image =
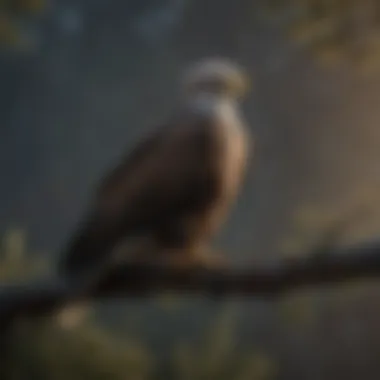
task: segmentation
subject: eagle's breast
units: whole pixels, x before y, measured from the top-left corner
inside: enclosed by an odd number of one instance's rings
[[[211,128],[214,142],[215,149],[209,155],[217,155],[213,161],[215,163],[214,172],[214,176],[216,175],[218,184],[215,198],[212,205],[205,212],[204,219],[204,223],[208,225],[208,229],[210,233],[216,232],[223,223],[227,215],[229,210],[236,198],[244,175],[248,156],[248,134],[245,126],[239,114],[238,109],[234,102],[230,99],[217,96],[198,97],[197,110],[210,121],[206,127]]]
[[[248,138],[246,129],[242,121],[234,104],[230,102],[220,102],[215,117],[216,117],[215,132],[220,145],[220,154],[219,161],[221,177],[221,196],[229,200],[237,195],[244,173],[246,165],[248,148]]]

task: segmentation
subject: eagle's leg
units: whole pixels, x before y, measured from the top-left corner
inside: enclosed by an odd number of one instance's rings
[[[155,258],[151,259],[161,265],[178,268],[179,269],[187,269],[191,268],[198,269],[198,268],[205,269],[222,269],[228,267],[229,265],[227,258],[220,252],[202,244],[203,245],[191,245],[179,247],[159,247]]]
[[[228,266],[227,260],[223,254],[211,248],[209,244],[209,234],[205,234],[203,229],[199,230],[196,225],[185,220],[182,223],[177,221],[163,226],[160,230],[155,233],[153,238],[156,243],[156,259],[160,264],[172,266],[185,269],[190,268],[207,268],[209,269],[224,268]]]
[[[225,255],[220,251],[209,246],[199,246],[194,252],[194,257],[195,265],[207,269],[223,269],[229,267],[229,261]]]

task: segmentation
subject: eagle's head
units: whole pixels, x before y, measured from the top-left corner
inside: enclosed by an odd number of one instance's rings
[[[204,92],[225,95],[235,98],[241,98],[246,94],[249,88],[249,79],[246,73],[236,64],[224,59],[210,59],[198,62],[194,65],[188,68],[184,76],[184,87],[186,92],[191,93],[195,93]]]

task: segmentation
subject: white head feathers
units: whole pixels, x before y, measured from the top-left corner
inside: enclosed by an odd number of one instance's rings
[[[222,93],[235,97],[243,96],[247,92],[249,85],[249,81],[245,71],[237,65],[225,59],[209,59],[199,62],[187,69],[184,74],[183,83],[186,92],[191,92],[204,91]]]

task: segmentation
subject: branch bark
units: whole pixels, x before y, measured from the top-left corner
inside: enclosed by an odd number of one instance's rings
[[[326,250],[316,255],[288,260],[284,260],[276,265],[264,267],[253,267],[249,269],[239,269],[231,268],[222,270],[200,269],[190,268],[182,270],[154,265],[131,263],[125,263],[115,268],[102,279],[94,289],[87,293],[86,300],[91,300],[109,298],[142,297],[169,290],[184,293],[195,293],[218,297],[226,295],[272,298],[305,286],[329,285],[350,280],[380,276],[380,241],[376,241],[335,250]],[[58,308],[62,307],[70,294],[75,294],[75,290],[53,279],[31,284],[8,284],[0,287],[0,326],[4,327],[20,316],[36,316],[54,312]]]

